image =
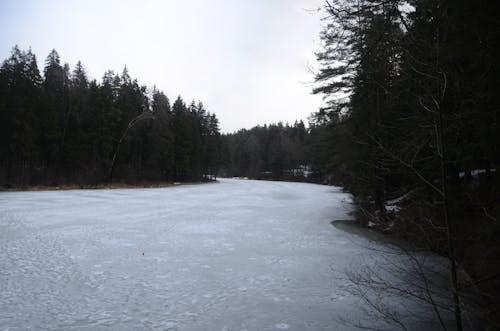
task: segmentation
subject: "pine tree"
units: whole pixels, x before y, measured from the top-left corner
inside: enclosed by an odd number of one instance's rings
[[[40,89],[41,79],[35,56],[31,51],[23,52],[16,45],[12,51],[10,57],[4,61],[0,70],[2,97],[0,105],[2,127],[2,162],[5,169],[5,182],[16,184],[29,184],[32,180],[32,168],[37,165],[39,148],[37,143],[38,129],[38,120],[37,116],[40,99]]]
[[[173,175],[174,165],[174,152],[173,148],[174,140],[172,128],[172,115],[169,101],[167,97],[163,92],[153,89],[152,98],[152,112],[155,119],[150,130],[151,138],[151,159],[149,160],[151,171],[155,173],[158,179],[165,180],[171,179]]]
[[[62,154],[62,142],[66,109],[65,101],[67,100],[65,94],[66,91],[65,86],[66,77],[65,72],[60,63],[60,59],[58,53],[53,49],[46,58],[44,72],[44,80],[42,84],[43,92],[43,115],[40,119],[41,127],[41,149],[43,164],[47,172],[47,176],[56,180],[57,167]]]
[[[173,117],[173,129],[175,145],[174,146],[174,178],[177,180],[187,180],[191,178],[193,171],[191,167],[190,158],[191,148],[193,144],[192,140],[191,130],[187,108],[184,102],[180,96],[178,96],[172,107]]]

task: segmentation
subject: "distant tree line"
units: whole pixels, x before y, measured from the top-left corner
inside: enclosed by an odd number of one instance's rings
[[[500,327],[500,303],[497,295],[500,285],[500,247],[498,240],[500,233],[500,180],[498,170],[500,162],[500,74],[500,42],[498,24],[500,1],[441,0],[383,1],[368,0],[356,1],[326,0],[326,24],[321,36],[324,48],[316,55],[322,66],[317,74],[315,92],[325,96],[326,106],[314,115],[313,121],[321,142],[316,154],[331,180],[354,194],[358,208],[358,218],[384,231],[396,233],[427,249],[435,250],[449,257],[457,329],[462,330],[463,297],[474,292],[482,298],[478,310],[466,312],[495,328]]]
[[[47,56],[42,75],[39,71],[35,55],[30,50],[22,51],[16,45],[0,69],[0,184],[13,186],[26,185],[94,184],[113,181],[136,182],[141,181],[197,181],[210,176],[216,176],[219,170],[221,158],[221,139],[217,117],[207,111],[201,102],[186,104],[179,95],[172,106],[166,95],[155,88],[150,91],[130,77],[126,66],[120,76],[112,71],[106,72],[101,82],[88,78],[80,61],[71,72],[69,64],[62,64],[58,53],[54,50]]]
[[[302,180],[313,175],[310,168],[310,156],[307,149],[309,142],[308,138],[309,133],[302,121],[296,121],[293,126],[280,123],[254,127],[249,130],[243,129],[231,134],[225,134],[223,137],[228,154],[226,162],[227,166],[226,171],[228,176],[246,177],[254,179],[295,180]]]
[[[332,184],[336,171],[329,166],[329,145],[333,143],[329,138],[327,126],[317,120],[317,115],[315,113],[307,127],[302,120],[296,122],[292,125],[280,123],[260,126],[256,126],[250,129],[242,129],[236,132],[222,135],[224,154],[222,164],[223,174],[230,177],[244,177],[252,179],[299,181],[327,184]]]

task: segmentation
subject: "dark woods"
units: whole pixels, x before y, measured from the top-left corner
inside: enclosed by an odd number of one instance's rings
[[[301,120],[292,126],[279,124],[260,127],[224,135],[220,135],[217,116],[206,111],[202,103],[191,102],[188,106],[179,96],[172,105],[164,93],[155,89],[150,91],[129,76],[127,68],[119,75],[111,71],[106,72],[100,82],[88,78],[80,61],[72,71],[67,64],[63,65],[56,51],[52,51],[46,59],[43,73],[39,72],[35,55],[30,51],[25,52],[14,46],[10,57],[4,61],[0,69],[0,131],[1,135],[0,185],[10,187],[41,185],[55,186],[67,184],[90,185],[114,182],[140,183],[159,181],[195,181],[215,178],[218,174],[259,179],[323,181],[325,172],[313,153],[315,146],[315,127],[307,128]]]
[[[235,133],[223,135],[225,152],[224,173],[229,176],[244,177],[256,179],[297,181],[327,184],[332,184],[332,170],[328,165],[328,146],[333,142],[329,140],[328,127],[316,120],[317,115],[313,115],[308,127],[301,121],[297,121],[292,125],[280,123],[255,127],[249,130],[243,129]]]
[[[326,141],[319,153],[332,180],[354,194],[358,208],[358,218],[374,227],[403,236],[423,249],[436,251],[448,256],[451,264],[450,272],[457,329],[462,329],[464,303],[472,300],[468,295],[475,292],[482,300],[476,311],[467,310],[466,317],[487,320],[486,325],[500,326],[498,292],[500,285],[499,245],[500,225],[500,183],[498,169],[500,158],[499,41],[498,19],[500,12],[500,1],[435,1],[425,0],[403,1],[351,1],[333,0],[326,3],[326,25],[321,35],[324,46],[318,57],[322,68],[317,75],[315,92],[326,96],[326,107],[316,114],[317,123],[321,123]]]
[[[249,130],[244,129],[232,134],[225,135],[224,137],[228,151],[227,174],[231,176],[244,177],[255,179],[290,180],[305,181],[317,181],[321,179],[311,164],[312,156],[309,151],[311,141],[309,132],[302,121],[295,122],[293,126],[281,123],[255,127]]]
[[[207,112],[202,103],[193,103],[186,105],[179,96],[172,105],[164,93],[155,89],[150,92],[130,77],[126,67],[120,76],[108,70],[100,82],[89,79],[79,61],[72,72],[67,64],[62,65],[55,49],[46,57],[43,75],[39,72],[35,55],[30,51],[25,52],[14,46],[10,57],[3,62],[0,71],[0,184],[10,186],[79,184],[83,185],[122,181],[133,183],[145,181],[194,181],[215,177],[219,171],[221,156],[221,140],[216,116]]]

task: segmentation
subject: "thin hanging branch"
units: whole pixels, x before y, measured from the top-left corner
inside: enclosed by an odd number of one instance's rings
[[[112,162],[108,170],[108,180],[111,181],[115,163],[118,154],[122,143],[130,129],[143,120],[150,119],[154,119],[154,115],[150,112],[146,111],[131,120],[128,124],[122,135],[118,141],[118,143],[115,149],[115,151],[113,155]]]

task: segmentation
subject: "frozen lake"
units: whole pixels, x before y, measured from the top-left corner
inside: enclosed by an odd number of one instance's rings
[[[330,224],[331,220],[348,218],[350,197],[334,187],[307,184],[223,179],[219,183],[147,189],[83,190],[33,192],[0,192],[0,330],[340,330],[350,330],[354,327],[342,322],[343,316],[361,320],[365,315],[359,308],[360,299],[343,291],[342,272],[358,258],[371,261],[370,256],[378,254],[358,244],[365,239],[338,230]]]

